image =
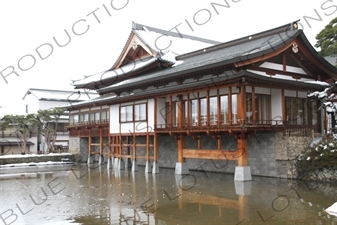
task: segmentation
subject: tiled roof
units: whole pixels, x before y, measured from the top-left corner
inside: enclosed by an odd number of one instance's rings
[[[176,62],[175,58],[176,56],[200,49],[202,49],[221,43],[216,41],[215,41],[178,33],[173,32],[151,27],[139,24],[133,23],[132,31],[128,39],[131,38],[133,33],[137,35],[146,45],[154,51],[158,53],[158,58],[152,57],[151,61],[141,63],[139,59],[138,62],[133,62],[120,68],[113,70],[111,70],[89,76],[85,76],[81,79],[76,80],[72,80],[74,86],[79,85],[83,85],[91,83],[95,83],[99,84],[104,83],[103,79],[105,80],[111,78],[110,76],[118,76],[126,74],[131,72],[129,68],[131,67],[133,72],[148,65],[156,60],[160,60],[168,62],[172,65]],[[133,67],[136,65],[135,69]]]
[[[76,91],[67,91],[59,90],[39,89],[31,88],[30,87],[23,98],[24,100],[26,96],[27,96],[31,94],[35,96],[38,100],[63,101],[68,101],[75,102],[82,101],[98,97],[99,96],[98,94],[94,92]]]
[[[243,61],[253,57],[266,54],[273,51],[279,46],[291,41],[303,31],[301,30],[294,30],[271,35],[257,39],[253,39],[233,45],[215,50],[209,51],[206,49],[199,54],[188,57],[183,60],[177,61],[179,65],[156,72],[151,73],[138,77],[131,78],[119,83],[112,84],[112,85],[101,90],[97,90],[99,94],[104,91],[113,91],[117,89],[128,88],[134,86],[140,87],[143,84],[149,84],[161,79],[163,76],[166,79],[177,76],[182,73],[186,73],[198,70],[201,68],[213,67],[218,64],[226,65],[231,63]]]

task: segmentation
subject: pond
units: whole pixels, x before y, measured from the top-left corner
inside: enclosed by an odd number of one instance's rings
[[[139,167],[139,172],[107,170],[106,166],[65,165],[58,166],[0,169],[0,225],[19,224],[128,224],[178,225],[189,224],[197,225],[202,224],[227,224],[231,225],[242,224],[331,224],[337,224],[337,218],[325,213],[323,210],[337,201],[337,190],[336,186],[282,179],[262,177],[255,177],[249,182],[235,182],[233,175],[227,174],[191,171],[190,175],[183,176],[174,174],[174,170],[160,168],[160,174],[144,173],[144,167]]]

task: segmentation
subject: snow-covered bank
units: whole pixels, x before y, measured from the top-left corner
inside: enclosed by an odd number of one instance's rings
[[[47,154],[42,154],[14,155],[8,155],[0,156],[0,168],[7,167],[25,167],[40,166],[55,165],[64,164],[68,164],[74,162],[74,157],[72,154],[68,153],[51,153]]]

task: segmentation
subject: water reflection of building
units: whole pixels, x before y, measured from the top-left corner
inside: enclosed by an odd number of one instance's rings
[[[308,91],[322,90],[328,85],[324,82],[333,83],[337,77],[337,69],[323,59],[319,57],[296,22],[288,24],[225,43],[180,34],[134,23],[131,32],[121,54],[110,70],[74,81],[73,84],[76,89],[92,89],[99,93],[101,97],[88,101],[69,105],[70,115],[70,123],[68,127],[70,134],[70,151],[76,154],[81,154],[83,161],[88,158],[90,163],[94,155],[102,163],[102,157],[107,162],[109,167],[114,163],[115,168],[123,169],[123,161],[131,163],[135,172],[138,164],[145,165],[145,172],[159,173],[158,166],[176,168],[176,174],[188,174],[190,169],[196,169],[206,160],[207,164],[202,168],[207,171],[236,173],[235,180],[251,180],[251,174],[278,177],[287,177],[291,173],[292,159],[303,150],[314,135],[320,135],[327,129],[324,120],[326,113],[322,110],[318,111],[317,102],[308,100],[306,96]],[[163,52],[154,46],[159,39],[172,43]],[[213,162],[220,163],[230,160],[227,167],[212,166]],[[295,151],[290,153],[289,148]]]

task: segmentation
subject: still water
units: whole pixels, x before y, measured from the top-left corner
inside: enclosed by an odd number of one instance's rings
[[[0,224],[88,224],[130,224],[176,225],[223,224],[235,225],[240,224],[300,224],[311,225],[337,224],[337,218],[326,214],[323,210],[337,201],[337,187],[335,186],[264,177],[253,177],[252,182],[234,182],[234,175],[190,171],[192,175],[182,176],[175,175],[172,169],[160,169],[160,174],[144,173],[144,167],[139,167],[139,172],[106,170],[106,166],[93,166],[89,168],[85,165],[67,165],[65,166],[56,166],[15,169],[0,169]]]

